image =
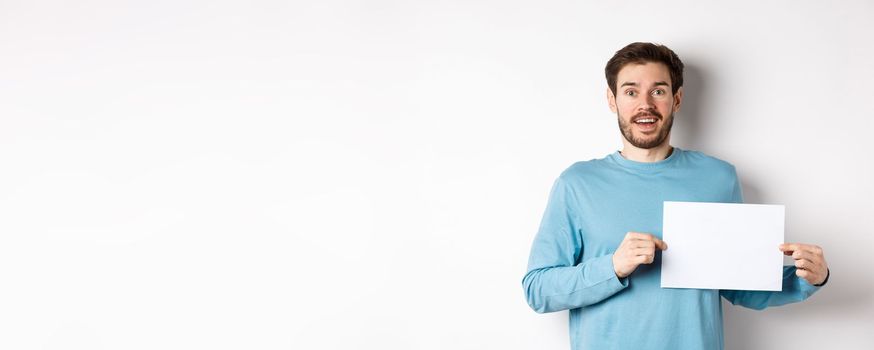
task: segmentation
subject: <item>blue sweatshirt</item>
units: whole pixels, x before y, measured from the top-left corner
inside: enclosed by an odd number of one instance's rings
[[[629,161],[617,152],[604,158],[576,163],[562,173],[553,186],[540,227],[532,246],[527,272],[522,282],[528,305],[538,313],[570,310],[569,330],[572,349],[724,349],[721,296],[734,304],[756,309],[802,301],[819,289],[795,275],[795,266],[784,266],[782,292],[660,288],[661,253],[657,251],[653,264],[641,265],[628,277],[619,279],[613,270],[612,255],[628,231],[646,232],[662,238],[663,201],[725,202],[742,203],[742,195],[735,169],[731,164],[702,153],[675,148],[666,160],[652,163]]]

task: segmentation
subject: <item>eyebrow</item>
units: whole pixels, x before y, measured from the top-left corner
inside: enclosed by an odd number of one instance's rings
[[[669,86],[669,84],[667,82],[663,81],[659,81],[654,83],[654,86]],[[619,87],[630,86],[637,86],[639,85],[635,82],[625,82]]]

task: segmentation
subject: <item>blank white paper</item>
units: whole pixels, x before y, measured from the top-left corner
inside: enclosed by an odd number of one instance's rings
[[[687,202],[673,202],[665,201],[663,215],[663,239],[669,247],[662,254],[661,288],[674,288],[754,290],[782,291],[782,276],[783,254],[777,247],[784,242],[784,225],[785,207],[780,205],[742,204]]]

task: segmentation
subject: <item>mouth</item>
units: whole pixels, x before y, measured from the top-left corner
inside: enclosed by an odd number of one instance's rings
[[[658,117],[650,115],[645,115],[636,117],[631,121],[642,131],[650,131],[654,130],[659,119]]]

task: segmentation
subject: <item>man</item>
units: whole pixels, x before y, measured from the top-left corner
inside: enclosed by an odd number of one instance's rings
[[[670,134],[675,113],[679,111],[683,96],[683,64],[675,53],[665,46],[648,43],[633,43],[618,51],[608,62],[605,70],[608,85],[607,98],[610,109],[617,114],[624,149],[599,159],[575,163],[561,174],[554,184],[539,230],[532,246],[527,272],[522,281],[528,304],[539,313],[570,310],[571,349],[723,349],[723,336],[721,296],[734,304],[756,309],[802,301],[818,290],[828,280],[828,269],[821,249],[814,245],[790,243],[774,247],[795,259],[795,266],[784,266],[782,292],[660,288],[661,250],[668,249],[668,243],[661,240],[663,201],[727,202],[742,203],[742,195],[735,169],[731,164],[699,152],[684,150],[670,146]],[[723,256],[718,259],[744,259],[737,256]]]

